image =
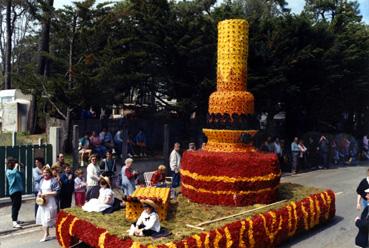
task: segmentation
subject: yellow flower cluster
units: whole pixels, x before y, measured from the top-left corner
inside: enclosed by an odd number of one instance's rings
[[[221,114],[227,113],[231,116],[233,113],[242,114],[254,114],[254,99],[253,95],[249,92],[245,91],[217,91],[212,93],[209,99],[209,113],[223,113]]]
[[[99,237],[98,242],[99,248],[104,248],[104,246],[106,235],[108,232],[109,231],[104,231],[106,232],[101,233]]]
[[[247,219],[249,223],[248,237],[249,239],[250,248],[253,248],[255,245],[255,241],[253,235],[253,221],[249,218],[247,218]]]
[[[202,193],[207,193],[215,195],[246,195],[254,193],[258,194],[275,190],[278,186],[278,185],[272,188],[267,188],[258,190],[240,191],[231,191],[233,190],[225,191],[215,191],[209,190],[202,188],[195,188],[194,186],[186,184],[182,182],[181,184],[183,188]]]
[[[296,205],[295,202],[291,202],[290,205],[287,206],[288,214],[288,236],[290,237],[294,236],[295,233],[297,229],[297,217]],[[296,221],[293,227],[292,226],[292,218],[295,220],[296,220]],[[292,214],[291,211],[293,211],[294,216],[292,217]]]
[[[232,86],[234,77],[239,78],[243,85],[245,85],[245,78],[247,65],[248,43],[248,24],[246,20],[238,19],[233,19],[231,20],[226,20],[218,23],[218,58],[217,71],[218,75],[222,75],[222,81],[218,82],[218,83]]]
[[[224,230],[226,238],[226,248],[231,248],[233,244],[233,242],[232,237],[228,228],[229,227],[225,227]]]
[[[68,215],[63,218],[62,219],[58,225],[57,228],[57,232],[60,236],[59,242],[60,241],[62,247],[66,247],[65,242],[64,244],[63,236],[61,230],[62,227],[64,223],[67,219],[70,216]]]
[[[214,142],[223,143],[241,143],[241,135],[246,134],[248,134],[252,136],[256,134],[257,130],[225,130],[207,129],[203,129],[203,131],[210,141]]]
[[[69,235],[72,236],[73,236],[73,229],[75,222],[79,220],[77,217],[74,217],[69,227]]]
[[[266,218],[265,218],[264,214],[260,214],[261,217],[263,221],[265,231],[268,237],[272,244],[273,244],[275,238],[278,232],[282,229],[283,219],[280,215],[279,219],[279,223],[277,227],[276,224],[277,220],[275,212],[271,211],[269,211],[268,214],[271,215],[272,219],[272,223],[270,227],[267,226]]]
[[[211,152],[254,152],[256,151],[254,147],[248,145],[241,142],[241,135],[248,134],[252,136],[256,134],[257,130],[225,130],[207,129],[203,129],[203,131],[208,138],[208,142],[205,147],[204,150]]]
[[[217,142],[209,141],[206,145],[204,149],[205,150],[209,152],[254,152],[257,150],[253,147],[242,143],[221,143]]]
[[[139,188],[137,188],[131,196],[133,197],[144,198],[154,198],[161,199],[161,204],[157,203],[158,207],[157,211],[159,216],[160,220],[164,220],[166,219],[169,207],[170,200],[169,195],[170,197],[170,188],[143,187]],[[139,217],[143,210],[142,205],[141,203],[133,202],[127,202],[126,208],[125,211],[125,216],[127,220],[132,221],[136,221]]]
[[[327,192],[326,191],[322,193],[321,194],[324,204],[328,206],[328,210],[325,214],[325,217],[328,221],[330,209],[332,199],[331,198]]]
[[[208,176],[200,175],[196,173],[191,173],[191,172],[187,170],[181,169],[181,175],[189,177],[195,180],[196,181],[217,182],[233,183],[244,182],[268,181],[270,181],[281,176],[281,171],[277,174],[273,173],[268,174],[264,176],[244,177],[239,177],[217,176]]]
[[[301,208],[303,214],[304,222],[304,226],[305,230],[309,230],[308,214],[308,213],[305,208],[304,203],[303,205],[302,203]]]

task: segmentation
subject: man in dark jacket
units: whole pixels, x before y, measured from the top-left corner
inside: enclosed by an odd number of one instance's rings
[[[359,231],[355,239],[355,244],[360,247],[368,247],[368,228],[369,226],[368,205],[363,211],[360,218],[358,216],[355,220],[355,224],[359,229]],[[369,198],[369,193],[367,193],[366,198]]]

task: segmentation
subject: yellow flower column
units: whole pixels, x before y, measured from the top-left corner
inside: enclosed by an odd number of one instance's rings
[[[230,117],[232,114],[245,115],[254,114],[254,98],[252,94],[246,91],[247,73],[248,39],[248,31],[249,27],[247,21],[242,19],[230,19],[218,23],[218,50],[217,55],[218,59],[217,68],[217,91],[211,94],[209,101],[209,114],[228,114]],[[255,130],[220,130],[204,129],[204,133],[208,136],[208,143],[204,150],[211,151],[219,151],[219,150],[231,152],[236,151],[243,151],[248,148],[240,141],[241,135],[247,133],[251,135],[255,134]],[[223,139],[213,139],[215,131],[217,136]]]

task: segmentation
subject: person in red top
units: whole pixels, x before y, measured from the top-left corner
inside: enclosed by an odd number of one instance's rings
[[[166,167],[163,165],[159,165],[158,169],[153,175],[150,182],[151,186],[161,187],[165,187],[166,186],[165,181],[166,171]]]

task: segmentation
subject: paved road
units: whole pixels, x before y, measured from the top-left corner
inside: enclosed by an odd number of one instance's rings
[[[355,202],[356,196],[354,191],[360,179],[365,177],[368,166],[349,167],[329,170],[316,171],[292,176],[287,176],[282,179],[283,182],[290,182],[332,189],[336,192],[343,192],[338,194],[336,203],[337,211],[335,220],[329,225],[315,229],[313,232],[303,235],[291,240],[282,246],[284,248],[345,248],[350,248],[354,247],[354,240],[357,230],[353,223],[356,216],[360,214],[355,208]],[[44,247],[49,247],[51,248],[58,247],[57,241],[53,240],[40,244],[39,241],[42,235],[40,228],[36,227],[15,232],[6,236],[0,236],[0,247],[8,248],[25,247],[29,248]],[[32,209],[32,202],[24,205],[24,209]],[[2,218],[5,210],[0,208],[0,213]],[[4,223],[4,217],[0,222]],[[53,230],[51,235],[55,235]]]
[[[350,248],[355,247],[354,240],[357,233],[357,229],[354,225],[354,220],[357,215],[360,215],[360,212],[356,210],[356,197],[355,190],[360,180],[365,176],[369,165],[365,166],[350,167],[320,171],[316,171],[289,177],[284,177],[282,181],[287,182],[300,183],[306,185],[316,186],[325,188],[329,188],[338,193],[336,200],[336,217],[330,225],[318,228],[310,233],[291,240],[282,247],[285,248],[289,247],[298,248]]]

